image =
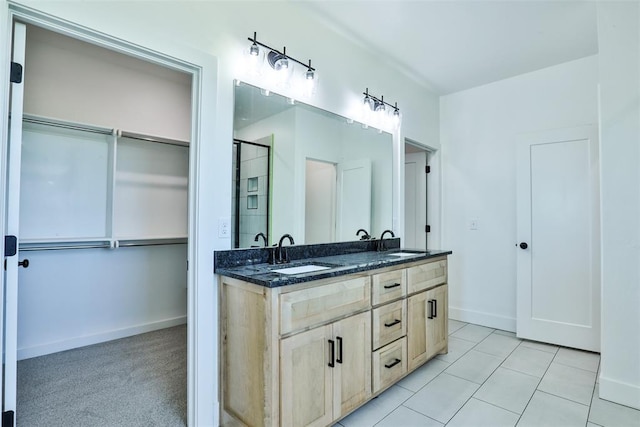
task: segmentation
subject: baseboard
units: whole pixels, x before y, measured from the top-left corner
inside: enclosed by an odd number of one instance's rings
[[[640,385],[626,383],[610,379],[601,375],[599,381],[599,398],[640,410]]]
[[[25,348],[18,349],[17,360],[22,360],[67,350],[118,339],[175,326],[187,323],[187,315],[173,318],[115,330],[80,337],[76,337],[61,341]]]
[[[450,318],[456,320],[488,327],[516,333],[516,319],[514,318],[476,311],[459,308],[450,306],[448,313]]]

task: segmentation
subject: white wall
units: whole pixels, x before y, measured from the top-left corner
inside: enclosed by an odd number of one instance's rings
[[[27,32],[27,47],[25,65],[25,112],[33,114],[147,134],[186,141],[190,140],[191,112],[191,76],[183,72],[162,67],[106,49],[40,29],[29,25]]]
[[[602,274],[602,350],[600,382],[600,397],[640,409],[640,166],[640,5],[636,2],[600,2],[598,6],[600,89],[601,192]]]
[[[442,165],[443,171],[443,247],[453,251],[449,266],[449,294],[450,314],[453,318],[493,327],[515,331],[516,305],[516,136],[521,133],[556,128],[597,123],[597,56],[592,56],[442,97],[441,102]],[[469,230],[470,219],[478,219],[478,230]]]
[[[194,64],[202,70],[201,91],[197,92],[201,116],[196,132],[201,139],[196,172],[199,177],[195,212],[197,259],[190,259],[198,285],[190,298],[197,317],[192,334],[198,342],[197,352],[190,364],[197,370],[197,379],[188,391],[192,397],[197,393],[196,410],[189,424],[203,426],[216,424],[217,414],[217,317],[216,280],[213,274],[212,250],[230,247],[230,240],[217,237],[217,219],[231,216],[231,153],[233,105],[233,78],[237,77],[236,65],[243,49],[247,47],[247,37],[257,30],[260,39],[274,46],[286,45],[292,55],[312,59],[321,74],[320,84],[311,104],[350,117],[354,106],[360,103],[362,90],[367,86],[375,94],[383,94],[388,99],[398,102],[403,114],[402,134],[434,147],[439,147],[438,118],[438,97],[407,79],[401,78],[398,70],[379,60],[379,56],[343,38],[317,21],[305,10],[291,2],[111,2],[105,1],[77,2],[51,1],[43,2],[26,0],[18,2],[69,21]],[[403,218],[400,195],[404,191],[402,187],[393,195],[398,210],[394,215]],[[399,154],[404,147],[396,143],[397,165],[404,161]],[[6,30],[0,36],[0,46],[8,46]],[[6,106],[7,94],[3,87],[3,102]],[[287,25],[282,25],[282,17],[287,17]],[[400,171],[394,171],[394,176],[401,176]],[[248,82],[262,85],[259,80]]]

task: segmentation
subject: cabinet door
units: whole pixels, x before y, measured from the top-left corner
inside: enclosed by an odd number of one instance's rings
[[[335,341],[332,337],[332,325],[328,325],[310,330],[281,340],[281,353],[280,358],[281,370],[280,374],[281,382],[281,426],[327,426],[333,421],[333,381],[332,376],[335,369],[328,365],[335,363]]]
[[[367,400],[371,395],[371,316],[369,311],[342,320],[333,324],[333,331],[336,341],[336,368],[334,372],[334,420],[355,408]]]
[[[413,370],[427,360],[427,318],[429,315],[427,299],[427,292],[422,292],[407,299],[407,334],[408,356],[408,367],[409,371]]]
[[[426,292],[427,296],[427,321],[426,325],[427,335],[427,359],[447,349],[448,339],[448,312],[447,289],[447,285],[443,285]]]

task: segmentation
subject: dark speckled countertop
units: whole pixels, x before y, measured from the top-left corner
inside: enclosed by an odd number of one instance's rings
[[[408,249],[400,249],[400,238],[385,240],[385,251],[376,251],[377,241],[363,241],[316,245],[287,246],[287,252],[290,262],[283,264],[271,264],[267,262],[272,255],[273,248],[240,249],[225,251],[215,251],[214,256],[214,272],[219,275],[226,276],[272,288],[361,272],[414,262],[451,254],[451,251],[437,250],[424,251]],[[324,266],[330,269],[306,273],[292,274],[283,274],[272,271],[278,269],[308,265],[310,264]],[[395,256],[390,254],[402,252],[407,256]]]

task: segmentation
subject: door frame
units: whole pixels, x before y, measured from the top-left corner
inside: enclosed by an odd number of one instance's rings
[[[216,105],[209,100],[216,97],[217,63],[215,57],[189,52],[186,57],[195,57],[196,61],[192,62],[173,55],[150,49],[55,17],[24,6],[6,3],[0,7],[0,20],[6,23],[6,34],[0,34],[0,41],[4,41],[2,58],[5,65],[10,62],[13,22],[18,21],[33,25],[152,63],[184,72],[192,75],[191,134],[189,161],[187,279],[187,417],[188,425],[206,425],[217,419],[217,359],[215,349],[217,338],[215,324],[217,309],[215,298],[216,292],[206,290],[211,284],[204,270],[211,269],[211,242],[199,238],[199,232],[207,218],[201,218],[199,197],[205,192],[201,172],[205,168],[202,161],[202,141],[205,134],[214,130],[215,126],[203,119],[206,110],[206,116],[216,117]],[[1,106],[0,165],[6,171],[8,146],[9,78],[8,67],[2,66],[0,73],[0,96],[3,101]],[[0,173],[0,225],[2,235],[6,235],[6,177]],[[4,305],[4,276],[0,274],[0,304]],[[0,329],[0,342],[5,332]],[[4,244],[0,249],[4,259]],[[211,91],[208,97],[205,90]]]
[[[441,148],[433,147],[408,138],[404,138],[402,146],[402,166],[401,174],[404,181],[405,147],[408,144],[426,151],[427,158],[426,161],[428,166],[430,166],[430,172],[427,181],[426,194],[427,212],[426,216],[428,225],[430,225],[431,229],[427,236],[427,250],[432,249],[440,249],[442,245],[442,220],[443,216],[442,211],[443,207],[442,198],[442,152]],[[404,184],[402,187],[402,222],[403,236],[406,236],[404,220],[404,208],[406,202],[404,198]]]

